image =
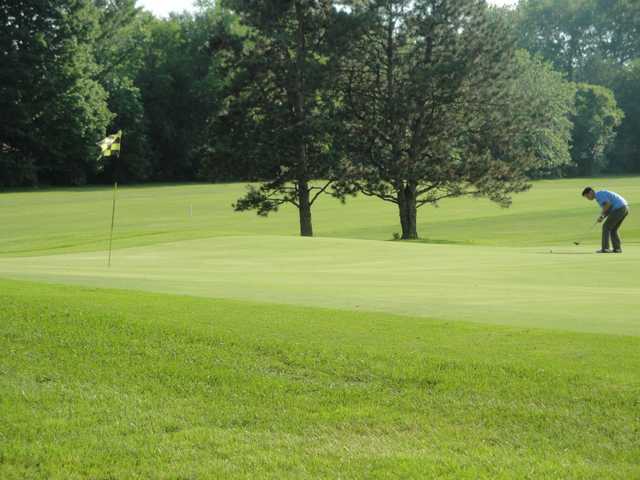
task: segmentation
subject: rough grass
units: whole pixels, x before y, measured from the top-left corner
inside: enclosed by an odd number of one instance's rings
[[[640,421],[638,417],[640,338],[481,326],[416,318],[185,297],[2,281],[0,285],[0,459],[0,477],[8,479],[43,478],[456,478],[635,478],[640,476]]]

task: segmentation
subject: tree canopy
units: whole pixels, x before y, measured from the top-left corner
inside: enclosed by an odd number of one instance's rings
[[[398,205],[403,239],[417,239],[416,217],[418,208],[447,198],[465,195],[485,196],[503,205],[510,204],[510,194],[527,189],[527,173],[568,163],[568,123],[566,119],[573,91],[544,66],[516,53],[515,44],[501,18],[490,15],[484,2],[474,0],[438,1],[385,0],[366,2],[360,6],[370,17],[367,30],[345,61],[340,83],[345,106],[346,173],[340,188],[352,192],[361,192]]]
[[[313,234],[311,207],[335,179],[335,168],[339,157],[334,147],[333,132],[335,128],[337,100],[331,85],[337,73],[337,61],[345,47],[343,41],[348,30],[343,24],[345,15],[336,9],[335,2],[328,0],[308,1],[294,0],[286,2],[275,1],[228,0],[225,4],[237,11],[241,22],[248,27],[244,37],[246,46],[235,52],[231,112],[237,112],[239,108],[243,113],[236,116],[251,133],[251,141],[243,145],[235,145],[239,153],[249,156],[261,165],[258,169],[266,181],[258,188],[251,186],[246,196],[234,205],[237,210],[256,209],[259,214],[266,215],[286,203],[292,204],[299,210],[301,235],[308,236]],[[315,179],[323,180],[320,186],[311,182]]]
[[[3,117],[0,126],[0,178],[5,185],[30,184],[44,178],[51,182],[77,184],[84,183],[97,168],[95,140],[103,134],[113,115],[107,108],[107,93],[95,77],[99,69],[92,51],[98,28],[95,6],[87,0],[62,0],[58,2],[4,1],[0,4],[0,56],[0,109]]]
[[[634,153],[640,150],[640,132],[637,127],[640,122],[635,106],[638,100],[631,100],[630,92],[637,89],[636,83],[627,81],[633,74],[634,64],[640,57],[640,2],[633,0],[521,0],[512,18],[514,31],[518,36],[520,46],[533,54],[542,56],[573,81],[595,85],[609,89],[613,92],[611,97],[625,114],[619,129],[606,139],[611,145],[605,145],[605,154],[595,161],[596,171],[625,172],[640,172],[640,161]],[[586,173],[590,169],[575,168],[571,171]],[[581,129],[576,128],[575,135],[582,136]],[[574,138],[575,143],[582,143],[582,138]],[[609,95],[600,90],[602,95]]]

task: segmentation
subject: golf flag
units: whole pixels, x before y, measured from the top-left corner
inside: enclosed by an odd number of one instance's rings
[[[113,154],[117,152],[118,156],[120,154],[122,134],[122,129],[115,134],[109,136],[104,139],[97,144],[101,149],[101,157],[109,157]]]

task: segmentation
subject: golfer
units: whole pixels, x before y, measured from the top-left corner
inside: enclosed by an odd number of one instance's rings
[[[602,232],[602,244],[601,249],[596,253],[611,253],[610,246],[610,239],[612,240],[613,246],[613,253],[622,253],[621,240],[618,234],[618,230],[630,211],[629,210],[627,201],[617,193],[605,190],[595,192],[591,187],[586,187],[581,195],[591,201],[595,199],[603,210],[598,220],[599,224],[604,221]]]

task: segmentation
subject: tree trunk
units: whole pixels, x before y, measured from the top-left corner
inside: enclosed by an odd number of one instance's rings
[[[393,9],[393,5],[389,2],[387,14],[389,18],[387,26],[386,54],[387,56],[387,95],[388,115],[390,119],[390,126],[392,142],[392,152],[394,163],[400,163],[402,155],[400,146],[401,144],[402,133],[397,127],[397,108],[394,77],[395,73],[395,59],[394,55],[396,50],[394,43],[395,22],[396,16]],[[417,226],[417,185],[411,181],[400,183],[397,194],[403,240],[413,240],[418,239]]]
[[[312,217],[311,213],[310,194],[309,187],[307,181],[298,181],[298,203],[300,226],[300,232],[301,236],[309,237],[313,236]]]
[[[305,64],[307,52],[305,37],[304,14],[302,2],[298,0],[295,3],[295,7],[297,22],[297,33],[295,94],[295,111],[297,123],[306,129],[305,88]],[[298,204],[300,224],[300,232],[301,236],[313,236],[310,195],[308,180],[308,163],[306,137],[300,135],[298,146],[299,153],[298,164],[298,171],[299,179],[297,183],[298,191]]]
[[[586,158],[583,158],[580,167],[580,172],[581,176],[588,177],[592,176],[594,173],[594,165],[593,156],[590,156]],[[594,148],[590,150],[593,152]]]
[[[401,225],[402,229],[402,240],[413,240],[418,239],[417,226],[417,209],[416,186],[409,184],[402,187],[398,193],[398,201]]]

